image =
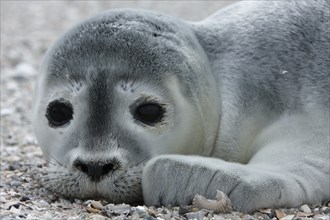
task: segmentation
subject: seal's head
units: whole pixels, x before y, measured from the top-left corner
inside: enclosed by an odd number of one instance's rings
[[[57,164],[45,182],[46,186],[65,196],[81,198],[103,198],[113,202],[135,203],[142,200],[141,183],[142,170],[145,162],[154,156],[162,154],[189,154],[210,155],[215,138],[218,121],[218,97],[214,79],[210,70],[207,58],[191,30],[182,22],[170,17],[147,11],[126,9],[108,11],[79,24],[62,36],[47,53],[40,69],[41,73],[37,86],[34,104],[33,125],[39,143],[47,159]]]

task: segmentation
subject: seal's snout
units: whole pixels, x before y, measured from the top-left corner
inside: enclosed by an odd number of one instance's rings
[[[116,166],[114,162],[109,162],[105,163],[103,162],[83,161],[79,159],[77,159],[74,163],[74,167],[76,168],[87,175],[91,180],[91,181],[96,182],[100,181],[102,177],[103,177],[116,169]]]

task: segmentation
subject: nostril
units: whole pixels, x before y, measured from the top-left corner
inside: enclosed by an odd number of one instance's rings
[[[112,169],[113,171],[114,165],[115,164],[109,163],[107,165],[106,163],[103,167],[102,175],[103,173],[104,175],[109,173]]]
[[[81,161],[76,161],[74,164],[75,167],[79,170],[85,173],[88,173],[89,172],[88,165],[85,163]]]

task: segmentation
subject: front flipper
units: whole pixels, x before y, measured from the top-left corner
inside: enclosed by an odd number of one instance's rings
[[[189,205],[196,194],[202,195],[210,199],[215,199],[216,194],[216,190],[221,190],[229,196],[235,209],[246,211],[251,211],[258,208],[271,206],[272,200],[276,200],[280,199],[282,193],[288,193],[284,186],[290,184],[282,178],[274,177],[261,171],[254,170],[250,170],[247,166],[239,164],[226,162],[218,159],[194,156],[167,155],[152,159],[147,165],[143,174],[143,188],[145,203],[148,205]],[[249,174],[254,173],[250,177]]]
[[[289,117],[283,119],[264,131],[262,137],[257,144],[263,144],[263,147],[259,149],[247,164],[232,163],[220,159],[196,156],[172,155],[165,155],[154,158],[148,162],[143,172],[142,180],[144,200],[147,205],[187,205],[191,204],[193,197],[198,194],[210,199],[215,199],[217,189],[229,195],[234,209],[247,212],[251,212],[261,208],[275,207],[296,207],[304,203],[316,203],[329,198],[329,148],[327,148],[327,138],[328,127],[312,125],[313,120]]]

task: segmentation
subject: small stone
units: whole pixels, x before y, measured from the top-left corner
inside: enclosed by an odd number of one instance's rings
[[[153,217],[156,217],[157,212],[156,211],[154,208],[155,207],[151,207],[147,210],[149,215]]]
[[[272,210],[268,208],[269,209],[260,209],[259,212],[266,214],[271,214],[272,212]]]
[[[71,208],[71,202],[65,199],[61,198],[59,200],[61,204],[62,208],[69,209]]]
[[[36,138],[34,136],[27,134],[24,139],[24,145],[36,145],[37,143]]]
[[[267,214],[263,214],[262,217],[263,220],[270,220],[272,218]]]
[[[143,206],[137,206],[135,209],[136,212],[134,212],[138,214],[140,218],[143,218],[147,216],[148,214],[148,212],[147,212],[145,207]]]
[[[12,206],[9,211],[12,213],[17,214],[21,214],[21,210],[20,212],[19,208],[17,208],[14,206]]]
[[[53,194],[51,194],[47,196],[49,200],[54,201],[55,201],[59,198],[55,195]]]
[[[188,219],[203,219],[204,215],[204,213],[201,209],[201,211],[195,212],[186,213],[185,215],[186,215]]]
[[[1,196],[0,199],[1,204],[2,203],[6,203],[7,202],[6,198]]]
[[[49,205],[49,203],[44,200],[40,200],[38,203],[39,206],[42,207],[48,207]]]
[[[322,220],[329,220],[329,216],[315,215],[313,218],[313,219]]]
[[[87,205],[91,204],[91,201],[93,200],[87,200],[86,201],[85,200],[83,204],[85,205]],[[62,199],[63,198],[59,199],[62,200]]]
[[[148,216],[143,219],[145,220],[158,220],[160,218],[156,218],[152,216]],[[180,220],[181,220],[181,219],[180,218]]]
[[[103,207],[102,212],[103,213],[109,217],[111,217],[119,215],[128,215],[131,211],[131,206],[126,204],[121,204],[117,205],[111,204],[109,204]]]
[[[10,115],[14,113],[15,112],[15,108],[5,108],[1,109],[0,115],[3,116]]]
[[[216,220],[224,220],[226,219],[222,216],[216,214],[212,217]]]
[[[22,202],[24,202],[30,200],[30,198],[26,196],[21,196],[23,197],[19,200]]]
[[[103,216],[98,214],[93,214],[89,216],[88,219],[97,220],[103,220],[107,218]]]
[[[296,217],[304,217],[304,218],[313,216],[314,214],[315,213],[302,212],[298,212],[296,215]]]
[[[294,215],[288,215],[282,218],[279,219],[281,220],[291,220],[296,216]]]
[[[91,206],[96,209],[102,210],[104,206],[102,205],[100,201],[98,201],[92,200],[91,202]]]
[[[141,218],[139,214],[136,212],[134,213],[130,216],[130,219],[132,220],[137,220]]]
[[[75,199],[74,202],[77,204],[81,205],[83,202],[83,201],[79,199]]]
[[[249,215],[244,215],[242,219],[243,220],[254,220],[255,218],[253,216]]]
[[[11,165],[16,164],[17,164],[19,169],[21,166],[20,162],[19,162],[21,159],[22,158],[16,155],[12,155],[10,156],[5,159],[9,161]],[[14,137],[11,135],[10,134],[8,138],[11,139]],[[15,147],[16,148],[12,147],[11,149],[14,149],[16,151],[19,149]]]
[[[261,209],[258,211],[266,215],[263,216],[267,215],[270,219],[271,219],[275,217],[275,214],[274,209],[273,209],[267,208],[269,209]]]
[[[102,212],[98,209],[96,209],[90,206],[92,205],[90,203],[86,208],[88,212],[93,213],[100,213]]]
[[[11,183],[10,181],[10,186],[14,188],[16,188],[21,185],[21,182],[17,181],[12,181]]]
[[[302,211],[307,213],[311,213],[311,211],[310,207],[306,204],[305,204],[301,206],[300,209]]]
[[[282,210],[275,210],[275,214],[278,219],[284,218],[286,215]]]
[[[4,203],[4,207],[3,205],[4,209],[9,210],[13,207],[15,207],[17,209],[21,206],[19,205],[21,204],[16,201],[12,201],[10,202],[9,202],[5,204]]]
[[[321,209],[323,212],[327,210],[329,208],[327,207],[322,207],[322,209]]]
[[[13,76],[14,79],[17,80],[26,80],[32,77],[36,74],[36,72],[35,68],[31,65],[27,63],[21,63],[17,65],[15,69],[15,74]]]
[[[157,219],[164,219],[164,215],[162,213],[158,213],[156,216]]]

